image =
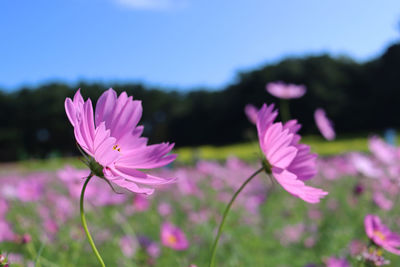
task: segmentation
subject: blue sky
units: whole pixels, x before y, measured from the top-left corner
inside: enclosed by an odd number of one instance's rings
[[[377,1],[353,0],[247,0],[235,1],[229,0],[117,0],[5,0],[0,2],[0,87],[11,89],[24,85],[37,85],[55,79],[72,83],[80,80],[93,81],[141,81],[148,84],[185,90],[201,86],[220,88],[233,80],[237,71],[249,69],[293,55],[298,56],[328,52],[334,55],[348,55],[358,60],[367,60],[379,54],[391,43],[399,39],[398,23],[400,19],[400,0]]]

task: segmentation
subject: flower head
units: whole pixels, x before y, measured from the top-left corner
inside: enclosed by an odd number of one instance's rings
[[[163,245],[171,248],[175,250],[184,250],[188,248],[189,244],[183,231],[177,227],[169,223],[163,223],[161,229],[161,241]]]
[[[378,216],[369,214],[365,216],[364,222],[365,230],[368,237],[378,246],[390,252],[395,254],[400,255],[400,249],[398,249],[400,246],[400,235],[396,233],[390,231],[387,226],[383,224]]]
[[[285,99],[301,98],[306,92],[306,87],[303,85],[287,84],[283,82],[279,81],[280,82],[272,82],[267,84],[266,89],[270,94],[278,98]]]
[[[139,187],[139,184],[149,186],[153,186],[170,182],[174,180],[153,176],[138,169],[150,169],[164,166],[172,162],[177,156],[167,154],[173,149],[173,144],[165,143],[151,145],[147,145],[147,139],[142,137],[143,127],[137,125],[142,115],[142,108],[141,101],[134,100],[124,92],[117,97],[116,93],[113,89],[109,89],[101,95],[97,102],[95,111],[94,113],[90,98],[85,102],[78,89],[73,99],[67,98],[65,101],[65,107],[67,115],[74,128],[74,132],[76,140],[79,145],[91,158],[88,163],[94,175],[104,178],[119,186],[134,192],[139,193],[151,194],[155,189],[144,187]]]
[[[324,137],[324,138],[328,140],[332,140],[335,139],[335,132],[333,128],[332,123],[327,117],[325,112],[322,108],[318,108],[320,109],[315,110],[314,117],[316,124],[319,130]]]
[[[265,166],[267,171],[271,173],[273,176],[284,189],[293,195],[310,203],[315,203],[319,202],[321,198],[329,193],[322,190],[304,185],[304,181],[312,178],[317,173],[316,162],[317,155],[310,153],[310,147],[304,144],[299,143],[301,137],[297,133],[301,126],[294,120],[289,121],[284,124],[273,122],[277,116],[277,112],[273,110],[273,104],[269,108],[265,103],[258,114],[257,121],[257,125],[260,147],[266,158]]]

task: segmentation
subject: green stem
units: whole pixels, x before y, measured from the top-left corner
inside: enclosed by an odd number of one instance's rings
[[[217,235],[214,241],[211,252],[211,256],[209,264],[209,267],[213,267],[215,263],[216,247],[217,249],[218,242],[220,238],[225,221],[228,214],[232,205],[239,194],[250,181],[258,174],[264,170],[264,166],[250,176],[241,186],[234,194],[232,198],[225,209],[225,210],[223,214],[222,220],[219,226],[218,230]]]
[[[93,251],[96,256],[102,267],[106,267],[105,266],[104,262],[99,253],[96,247],[88,229],[85,217],[84,210],[84,194],[88,183],[93,176],[92,172],[87,178],[84,184],[81,192],[80,201],[80,214],[83,227],[87,236],[89,242],[91,246]]]

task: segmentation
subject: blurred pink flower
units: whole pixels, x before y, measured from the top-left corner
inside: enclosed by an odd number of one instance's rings
[[[83,183],[85,178],[89,176],[90,172],[90,170],[84,169],[77,169],[72,167],[72,166],[67,165],[63,168],[57,171],[57,175],[61,180],[67,184],[69,192],[71,196],[77,199],[79,199]],[[85,197],[87,198],[91,198],[91,197],[96,195],[96,191],[94,187],[92,186],[86,189],[85,193]]]
[[[383,171],[377,166],[376,162],[372,161],[373,160],[361,153],[357,152],[353,152],[352,154],[351,152],[349,159],[356,169],[359,172],[363,175],[367,177],[374,178],[378,178],[382,176],[383,175]]]
[[[107,190],[107,185],[99,179],[95,179],[91,182],[91,186],[87,186],[85,193],[85,197],[88,201],[97,206],[102,206],[107,205],[118,204],[122,203],[126,200],[126,196],[122,194],[115,194],[111,191]],[[82,187],[86,177],[90,174],[90,170],[83,170],[74,168],[70,166],[66,166],[57,172],[58,177],[65,182],[69,190],[70,195],[75,199],[79,199]]]
[[[279,81],[280,82],[272,82],[267,84],[266,89],[270,94],[278,98],[285,99],[301,98],[306,92],[306,87],[303,85],[287,84],[283,82]]]
[[[134,195],[133,204],[135,211],[142,212],[148,210],[150,206],[150,202],[149,199],[139,194]]]
[[[394,164],[399,160],[398,157],[397,153],[396,148],[395,148],[388,144],[378,137],[376,136],[372,136],[374,137],[369,138],[369,148],[370,150],[376,158],[384,163],[389,165]]]
[[[321,108],[317,108],[319,109],[315,110],[314,117],[316,124],[318,128],[321,133],[327,140],[331,140],[335,139],[335,132],[333,128],[332,123],[327,117],[325,111]]]
[[[51,236],[55,235],[58,232],[59,228],[59,227],[55,220],[48,218],[47,220],[46,218],[43,224],[45,229],[46,229],[46,233],[47,233]]]
[[[103,93],[97,101],[96,108],[94,114],[91,100],[84,101],[78,89],[73,99],[67,98],[65,101],[65,109],[68,117],[74,128],[74,132],[76,140],[81,148],[96,161],[90,163],[95,175],[105,178],[119,186],[127,189],[133,192],[149,194],[153,193],[154,189],[145,187],[139,187],[138,184],[142,184],[148,186],[154,186],[171,182],[176,179],[168,179],[161,177],[157,177],[138,170],[141,169],[150,169],[162,167],[172,162],[176,157],[176,155],[167,155],[173,149],[173,144],[165,143],[151,145],[147,145],[147,139],[142,137],[143,126],[137,126],[142,114],[142,108],[141,101],[135,100],[127,96],[126,92],[121,93],[119,98],[114,90],[110,89]]]
[[[301,126],[294,120],[289,121],[283,125],[282,123],[272,123],[277,116],[277,112],[273,110],[273,105],[268,107],[265,103],[258,114],[257,121],[257,125],[260,147],[266,158],[266,164],[273,176],[284,189],[293,195],[310,203],[317,203],[328,193],[320,189],[304,185],[304,181],[312,178],[317,173],[316,164],[316,154],[310,153],[310,147],[304,144],[299,144],[301,137],[297,133]]]
[[[256,124],[257,120],[257,116],[258,110],[255,106],[251,104],[247,104],[244,110],[246,115],[251,123]]]
[[[122,238],[121,236],[119,243],[122,251],[125,256],[129,258],[133,257],[136,252],[138,247],[138,243],[136,239],[131,236],[123,236]]]
[[[23,255],[15,253],[7,253],[7,259],[9,264],[12,264],[12,266],[17,265],[23,265],[24,261]],[[8,265],[3,266],[6,267],[10,265]]]
[[[289,225],[285,226],[282,230],[282,232],[280,235],[280,241],[282,245],[286,245],[285,246],[290,244],[299,242],[305,231],[305,225],[301,223],[293,225]]]
[[[152,242],[146,247],[146,251],[150,257],[154,258],[158,258],[159,257],[161,252],[160,253],[160,248],[158,244],[154,242]]]
[[[0,242],[7,241],[14,241],[16,236],[13,231],[11,225],[7,222],[3,220],[0,220]]]
[[[161,229],[161,241],[163,245],[171,248],[175,250],[184,250],[188,248],[189,244],[183,231],[177,227],[167,222],[162,224]]]
[[[148,255],[153,258],[158,258],[160,254],[160,249],[159,245],[155,242],[144,236],[139,236],[138,241],[139,241],[139,245],[144,248]]]
[[[381,249],[377,249],[371,248],[367,250],[366,250],[362,253],[361,258],[366,262],[367,266],[382,266],[390,264],[390,261],[385,259],[382,255],[382,253]]]
[[[165,217],[166,216],[170,215],[172,211],[172,208],[170,204],[166,202],[161,202],[158,206],[158,211],[160,215]]]
[[[393,202],[391,200],[387,199],[383,193],[378,191],[379,192],[374,192],[373,197],[373,199],[376,205],[378,205],[381,209],[386,210],[391,210],[393,206]]]
[[[19,184],[17,188],[17,196],[20,201],[25,202],[31,202],[38,201],[41,197],[43,194],[43,188],[44,188],[43,184],[40,180],[32,179],[34,178],[30,179],[22,180]]]
[[[363,241],[357,240],[352,240],[350,244],[349,245],[349,251],[351,256],[354,257],[360,255],[366,247],[366,246]]]
[[[0,199],[0,220],[2,220],[5,216],[5,215],[7,212],[9,208],[8,202],[6,200],[2,199]]]
[[[320,210],[316,209],[312,209],[308,211],[308,215],[311,220],[318,220],[322,218],[322,214]]]
[[[400,250],[398,249],[400,246],[400,235],[396,233],[390,231],[387,226],[383,224],[378,216],[369,214],[365,216],[364,222],[365,230],[368,237],[378,246],[390,252],[395,254],[400,255]]]
[[[309,236],[311,237],[307,237],[304,241],[304,246],[308,248],[311,248],[315,246],[316,242],[316,241],[315,237]]]
[[[331,257],[327,260],[326,265],[326,267],[350,267],[350,263],[345,259],[339,258]]]

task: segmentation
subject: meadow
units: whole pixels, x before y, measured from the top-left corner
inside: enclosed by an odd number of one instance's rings
[[[217,253],[217,266],[340,266],[328,264],[331,257],[345,259],[353,266],[358,266],[361,252],[370,244],[364,228],[364,217],[368,214],[377,214],[395,232],[400,230],[397,171],[384,162],[376,150],[369,151],[371,141],[366,138],[347,138],[328,142],[313,136],[302,139],[320,154],[318,161],[318,175],[309,183],[328,191],[329,195],[316,204],[310,204],[290,195],[264,173],[258,175],[239,196],[228,218]],[[116,188],[117,194],[100,178],[93,179],[88,186],[85,205],[88,224],[97,246],[107,266],[207,266],[211,247],[222,212],[233,193],[247,177],[259,167],[260,152],[256,142],[222,147],[181,148],[175,151],[180,157],[172,164],[157,171],[162,175],[179,177],[176,183],[158,187],[154,194],[147,197]],[[34,160],[2,165],[0,191],[4,197],[0,201],[0,217],[2,217],[0,251],[9,257],[12,266],[98,266],[82,228],[79,216],[79,191],[88,172],[78,158],[58,158],[46,160]],[[177,250],[162,244],[160,234],[162,224],[167,222],[173,224],[183,231],[189,244],[188,248]],[[391,261],[389,266],[399,266],[400,261],[398,256],[385,251],[384,258]],[[374,171],[394,173],[393,177],[377,178]]]

